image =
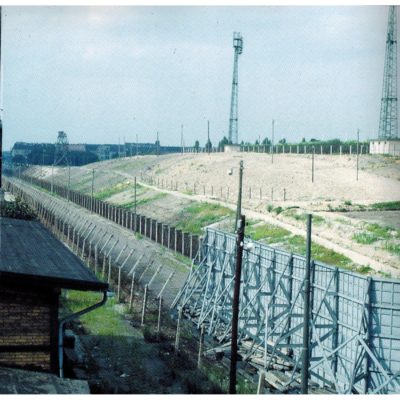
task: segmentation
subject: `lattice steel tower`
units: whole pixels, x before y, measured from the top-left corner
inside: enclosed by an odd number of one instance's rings
[[[230,112],[229,135],[229,142],[234,144],[238,144],[238,58],[241,53],[242,55],[243,47],[243,40],[241,34],[238,32],[234,32],[233,36],[234,58],[233,78],[232,83],[231,103]]]
[[[390,6],[389,9],[388,24],[386,44],[385,62],[380,114],[379,131],[379,139],[398,139],[398,128],[397,109],[398,105],[397,100],[397,29],[396,24],[397,20],[396,15],[396,6]]]
[[[67,135],[65,132],[61,131],[58,132],[57,142],[55,145],[54,165],[69,165],[69,147]]]

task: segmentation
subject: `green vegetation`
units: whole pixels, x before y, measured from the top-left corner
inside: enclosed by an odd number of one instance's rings
[[[385,249],[386,250],[392,253],[400,256],[400,244],[393,243],[389,242],[386,242],[384,247]]]
[[[391,233],[392,229],[387,227],[383,227],[377,224],[367,224],[366,228],[368,232],[363,232],[357,233],[353,235],[353,239],[358,243],[363,244],[371,244],[379,240],[387,240],[391,238]]]
[[[246,227],[246,236],[250,237],[253,240],[257,241],[263,238],[263,242],[270,243],[276,243],[281,242],[291,234],[288,230],[272,225],[268,224],[264,224],[260,225],[258,224],[256,225],[250,225]]]
[[[324,247],[315,243],[312,243],[311,250],[312,258],[327,264],[333,265],[344,268],[352,269],[353,264],[351,260],[347,257],[332,250]],[[294,235],[289,237],[287,241],[288,245],[286,246],[288,251],[299,254],[305,256],[306,252],[306,239],[298,235]]]
[[[169,194],[162,192],[158,193],[156,193],[156,194],[150,197],[144,198],[137,200],[136,205],[137,206],[141,206],[163,198],[167,196]],[[127,209],[133,208],[135,204],[135,202],[133,201],[129,201],[129,202],[119,205],[119,207]]]
[[[372,268],[368,265],[363,265],[365,266],[361,266],[355,269],[355,272],[357,272],[361,274],[367,274],[374,271],[373,268]]]
[[[284,215],[293,218],[298,221],[302,221],[302,222],[306,223],[307,219],[307,214],[305,213],[298,213],[295,209],[291,208],[284,211]],[[318,215],[313,214],[312,219],[312,223],[316,225],[321,225],[326,222],[324,218]]]
[[[400,210],[400,201],[393,201],[389,202],[383,202],[371,204],[371,208],[375,210],[382,210],[380,211],[386,210],[384,211],[393,210]]]
[[[129,181],[125,181],[125,182],[118,183],[117,185],[110,187],[107,188],[94,194],[94,197],[98,199],[99,200],[103,200],[108,198],[116,194],[132,188],[133,189],[134,188],[134,184],[133,183]]]
[[[379,240],[379,238],[372,234],[367,232],[360,232],[362,233],[357,233],[353,235],[353,240],[360,244],[371,244],[378,240]]]
[[[129,334],[128,326],[124,322],[119,315],[113,308],[116,304],[116,299],[110,298],[104,305],[93,311],[80,317],[80,319],[84,325],[90,326],[90,331],[93,335],[106,336],[124,336]],[[79,311],[99,302],[102,298],[102,293],[75,291],[71,290],[67,292],[68,298],[61,298],[62,306],[61,312],[66,315],[70,313]],[[103,322],[107,320],[107,324]]]
[[[176,228],[188,232],[195,234],[201,234],[202,228],[228,217],[232,217],[235,213],[233,211],[225,207],[216,204],[212,204],[204,202],[197,203],[193,203],[183,209],[177,219]]]
[[[288,251],[305,256],[306,252],[306,239],[301,236],[291,234],[288,230],[268,224],[261,224],[256,221],[246,226],[246,236],[250,237],[253,240],[269,244],[280,243],[282,248]],[[334,265],[352,270],[354,266],[352,261],[347,257],[334,251],[312,242],[312,258],[327,264]]]

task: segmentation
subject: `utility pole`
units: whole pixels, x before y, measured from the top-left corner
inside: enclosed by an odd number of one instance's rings
[[[274,120],[272,120],[272,129],[271,146],[271,162],[273,165],[274,149]]]
[[[237,224],[241,214],[242,194],[242,190],[243,172],[244,168],[243,164],[243,160],[240,161],[239,172],[239,181],[238,198],[236,215],[235,220],[234,232],[236,232],[238,228]]]
[[[358,182],[359,174],[359,128],[357,131],[357,149],[356,166],[356,179]]]
[[[236,249],[236,264],[234,284],[234,290],[232,304],[232,321],[231,344],[231,354],[229,388],[229,394],[236,394],[236,375],[237,365],[238,333],[239,306],[240,300],[240,292],[241,276],[243,252],[245,225],[245,216],[241,214],[237,230]]]
[[[91,194],[91,211],[93,214],[93,209],[94,193],[94,179],[95,171],[96,170],[92,169],[92,177]]]
[[[301,394],[308,394],[309,367],[310,349],[309,343],[310,341],[310,336],[309,329],[311,312],[310,314],[310,309],[311,287],[310,283],[311,273],[311,237],[312,215],[307,213],[307,227],[306,250],[305,281],[304,279],[304,307],[303,330],[303,339],[301,379]]]
[[[135,216],[137,212],[137,194],[136,190],[137,182],[136,175],[134,178],[134,212]]]

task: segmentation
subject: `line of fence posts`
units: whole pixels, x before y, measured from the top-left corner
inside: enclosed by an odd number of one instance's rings
[[[306,144],[289,145],[284,143],[276,144],[272,143],[269,145],[241,145],[240,150],[242,152],[246,152],[269,153],[271,156],[271,163],[273,163],[274,158],[274,154],[306,154],[311,153],[310,148],[311,147]],[[320,143],[319,147],[321,155],[326,154],[332,155],[337,154],[341,156],[344,154],[352,155],[354,153],[353,148],[353,144],[338,144],[334,145],[330,144],[322,145]],[[360,146],[360,154],[367,154],[369,150],[369,145],[363,142]],[[294,152],[291,150],[293,149],[297,150]],[[317,145],[310,145],[313,146],[319,146]]]
[[[61,239],[65,239],[69,241],[70,224],[68,224],[68,236],[62,238],[61,235],[65,235],[65,221],[58,217],[52,212],[44,207],[33,202],[36,206],[35,208],[41,221],[57,236]],[[78,229],[73,228],[74,236],[72,242],[72,249],[78,257],[85,261],[85,242],[96,227],[84,219]],[[155,278],[161,270],[163,266],[159,266],[148,283],[144,288],[144,292],[142,304],[141,325],[145,325],[145,316],[148,298],[149,288]],[[163,303],[163,293],[167,285],[174,275],[174,271],[169,275],[157,297],[159,306],[158,312],[157,331],[158,337],[161,332],[161,319]],[[101,251],[103,258],[103,266],[108,258],[109,263],[108,280],[111,284],[111,268],[112,264],[111,252],[115,247],[119,240],[116,240],[108,252],[104,250],[114,235],[110,235],[102,247]],[[98,238],[98,240],[94,248],[92,247],[93,239],[91,239],[87,257],[88,263],[88,267],[90,267],[90,261],[93,255],[91,253],[93,248],[95,254],[93,262],[95,271],[97,273],[98,251],[98,245],[105,235]],[[118,268],[117,295],[117,302],[121,301],[120,293],[121,291],[121,271],[132,254],[134,250],[131,250],[123,263]],[[134,278],[135,274],[133,272],[129,302],[130,310],[132,306]],[[140,281],[149,268],[153,265],[154,260],[145,267],[138,281]],[[115,260],[115,264],[126,249],[127,245],[122,248]],[[143,256],[139,257],[131,271],[132,273],[139,264]],[[83,234],[91,228],[86,235]],[[103,267],[103,277],[105,272]],[[26,195],[23,199],[26,200]]]
[[[69,196],[71,201],[116,223],[128,229],[129,215],[131,222],[130,230],[140,233],[154,241],[161,243],[158,238],[157,225],[159,221],[139,215],[135,212],[132,214],[131,212],[102,201],[94,200],[94,170],[92,170],[92,196],[87,196],[84,194],[70,190],[66,190],[61,186],[53,184],[53,192],[59,195],[67,198]],[[164,224],[167,227],[168,231],[172,231],[173,238],[173,242],[169,242],[167,247],[177,252],[189,257],[190,255],[195,253],[199,245],[199,236],[195,234],[189,234]],[[33,180],[35,185],[47,189],[48,183],[39,179],[35,178]],[[137,183],[135,177],[135,183],[134,187],[135,199],[134,205],[136,211],[136,191]],[[23,180],[28,181],[27,176],[22,176]],[[75,244],[75,231],[73,241]],[[139,224],[136,223],[139,219]]]

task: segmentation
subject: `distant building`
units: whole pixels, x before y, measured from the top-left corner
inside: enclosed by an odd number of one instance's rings
[[[370,154],[386,154],[396,156],[400,156],[400,139],[394,140],[374,139],[376,140],[371,140],[369,144],[369,150]]]
[[[16,142],[11,150],[11,154],[12,158],[17,158],[22,157],[27,162],[29,156],[32,150],[34,145],[33,143],[17,142]]]
[[[240,145],[230,144],[226,144],[224,147],[224,152],[240,152],[241,148],[241,146]]]
[[[68,144],[68,151],[84,152],[88,151],[86,149],[86,144]]]

